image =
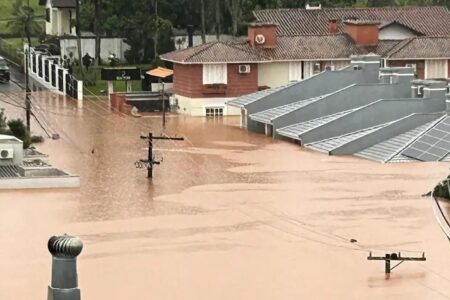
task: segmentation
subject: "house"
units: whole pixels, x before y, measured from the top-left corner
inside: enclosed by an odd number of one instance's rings
[[[76,15],[76,0],[39,0],[39,5],[45,5],[46,9],[46,18],[45,31],[46,35],[57,36],[76,35],[75,29],[74,22]]]
[[[80,181],[79,176],[71,175],[52,166],[47,161],[47,156],[33,149],[23,149],[23,142],[15,137],[7,135],[0,135],[0,189],[11,189],[64,188],[80,187]]]
[[[370,54],[359,56],[352,56],[351,64],[343,69],[323,72],[309,78],[284,87],[274,88],[248,95],[229,101],[228,105],[241,109],[242,113],[242,126],[253,132],[266,134],[275,138],[292,141],[307,148],[331,155],[355,155],[360,157],[382,162],[437,161],[450,161],[450,95],[445,96],[449,88],[446,80],[416,80],[413,67],[396,67],[380,68],[380,56]]]
[[[394,67],[407,66],[413,68],[418,79],[449,78],[450,40],[450,13],[446,7],[393,7],[371,8],[325,8],[309,6],[305,9],[279,9],[254,11],[255,21],[249,24],[247,37],[226,41],[218,41],[190,48],[163,54],[161,58],[174,64],[174,92],[180,112],[192,115],[216,114],[220,115],[239,114],[239,109],[227,106],[227,102],[237,97],[269,88],[281,87],[292,82],[304,80],[327,70],[339,70],[350,64],[350,56],[374,53],[381,56],[381,67]]]

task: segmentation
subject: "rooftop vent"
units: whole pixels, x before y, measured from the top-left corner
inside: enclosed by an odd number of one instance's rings
[[[305,7],[307,11],[308,10],[320,10],[322,7],[320,3],[307,3]]]

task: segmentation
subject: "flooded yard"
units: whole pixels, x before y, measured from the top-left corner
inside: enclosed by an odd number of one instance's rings
[[[450,299],[450,245],[435,220],[429,199],[421,197],[448,173],[449,163],[380,164],[352,157],[331,157],[302,149],[298,146],[240,130],[238,117],[211,119],[169,115],[164,131],[158,114],[133,119],[110,111],[105,101],[86,100],[82,109],[73,101],[46,94],[36,94],[34,103],[51,129],[61,135],[61,140],[48,140],[37,149],[50,155],[51,164],[81,176],[81,188],[64,190],[0,191],[0,299],[45,299],[50,278],[51,258],[45,244],[51,235],[67,232],[82,237],[85,247],[78,261],[79,283],[83,299],[357,299]],[[155,135],[184,136],[186,141],[156,141],[154,154],[162,165],[155,166],[154,180],[147,180],[145,170],[135,168],[134,162],[147,156],[146,142],[138,137],[149,132]],[[426,252],[427,262],[406,262],[393,271],[389,279],[385,278],[383,262],[367,261],[369,250],[378,255],[401,251],[406,254],[419,256]],[[6,106],[6,115],[23,115],[18,107]]]

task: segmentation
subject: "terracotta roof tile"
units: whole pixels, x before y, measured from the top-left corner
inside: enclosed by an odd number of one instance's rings
[[[396,46],[391,49],[386,55],[390,58],[404,59],[409,58],[450,58],[450,36],[439,37],[417,37],[405,40],[401,42]]]
[[[366,49],[358,48],[346,34],[338,34],[336,35],[302,36],[288,37],[284,36],[277,38],[277,46],[273,49],[266,49],[258,47],[252,47],[247,40],[239,39],[226,42],[215,42],[202,45],[195,47],[168,53],[161,56],[162,59],[175,62],[184,63],[207,63],[230,62],[261,62],[312,59],[348,59],[351,55],[368,53]]]
[[[422,7],[390,7],[368,8],[326,8],[318,10],[294,9],[272,9],[255,11],[254,14],[257,20],[263,22],[273,22],[279,25],[277,29],[279,35],[319,35],[328,33],[328,21],[334,19],[340,20],[342,26],[343,21],[349,19],[355,19],[379,21],[383,24],[390,22],[395,21],[416,31],[426,35],[450,35],[450,13],[446,7],[434,6],[424,6]],[[340,27],[340,32],[343,32],[343,26]]]

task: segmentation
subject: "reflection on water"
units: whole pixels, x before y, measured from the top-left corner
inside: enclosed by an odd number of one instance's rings
[[[49,154],[51,163],[63,169],[81,175],[81,188],[66,190],[16,191],[0,191],[0,299],[45,299],[46,286],[49,282],[50,262],[45,243],[49,235],[65,232],[77,234],[84,240],[86,247],[80,258],[80,285],[85,299],[423,299],[450,298],[450,270],[447,266],[448,246],[435,221],[429,203],[420,196],[445,174],[446,164],[384,165],[349,157],[332,157],[310,152],[293,145],[241,130],[236,117],[209,119],[170,115],[164,131],[158,113],[136,119],[112,112],[103,100],[86,100],[80,109],[73,100],[43,93],[34,95],[33,104],[46,129],[61,136],[60,140],[47,140],[38,149]],[[409,263],[399,267],[385,281],[383,265],[366,261],[368,250],[425,251],[430,260],[423,264]],[[162,163],[156,166],[153,180],[146,179],[146,170],[135,168],[134,161],[146,158],[146,142],[138,137],[147,133],[185,136],[185,141],[156,141],[154,154]],[[21,108],[7,106],[7,114],[22,116]],[[31,125],[42,134],[37,123]],[[22,95],[12,95],[18,102]]]

